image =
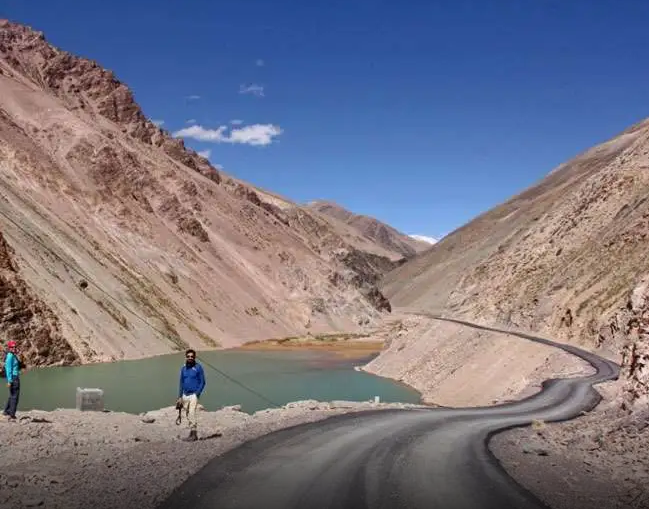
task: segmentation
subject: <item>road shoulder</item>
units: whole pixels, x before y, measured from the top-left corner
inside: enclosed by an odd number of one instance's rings
[[[620,411],[615,398],[617,381],[597,386],[604,398],[601,404],[591,413],[564,423],[536,423],[532,426],[505,431],[493,437],[488,445],[510,476],[554,509],[630,509],[649,508],[649,415],[625,415]]]

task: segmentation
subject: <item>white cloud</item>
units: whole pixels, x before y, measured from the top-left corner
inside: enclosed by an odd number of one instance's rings
[[[198,154],[199,155],[207,159],[209,159],[209,158],[211,154],[211,149],[205,149],[207,150],[199,151]]]
[[[410,235],[411,238],[422,241],[428,243],[432,245],[437,243],[439,241],[438,240],[434,238],[429,236],[413,234],[414,235]]]
[[[264,97],[264,87],[260,85],[254,84],[248,85],[241,85],[239,91],[240,94],[250,94],[254,95],[258,97]]]
[[[234,119],[229,122],[233,125],[239,125],[243,124],[243,121],[239,119]]]
[[[278,126],[270,124],[253,124],[255,125],[246,126],[241,128],[233,129],[230,135],[230,139],[234,143],[238,143],[254,145],[260,145],[264,146],[272,143],[274,138],[283,133],[282,129]]]
[[[199,95],[190,95],[185,97],[187,98],[185,99],[192,100],[197,100],[201,98],[201,96]]]
[[[157,126],[159,127],[160,126],[164,124],[164,120],[161,120],[151,119],[151,122]]]
[[[199,125],[193,125],[190,127],[185,128],[173,133],[173,137],[179,137],[192,138],[200,141],[213,142],[224,142],[224,133],[228,128],[225,126],[220,126],[216,129],[206,129]]]
[[[263,59],[260,59],[256,60],[256,66],[261,67],[262,67],[266,64],[265,63]]]
[[[193,125],[173,133],[173,137],[178,137],[191,138],[200,141],[218,143],[245,144],[256,146],[265,146],[273,143],[275,137],[279,136],[283,131],[280,127],[272,124],[256,124],[237,128],[233,128],[228,132],[229,127],[222,125],[215,129],[207,129],[199,125]]]
[[[196,123],[196,119],[189,119],[185,122],[188,124],[194,124]]]

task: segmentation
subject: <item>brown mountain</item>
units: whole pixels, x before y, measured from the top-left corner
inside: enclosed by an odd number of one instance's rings
[[[480,216],[448,235],[432,248],[389,273],[381,286],[393,304],[501,326],[535,330],[552,337],[593,348],[598,347],[619,360],[624,344],[638,336],[638,325],[649,317],[646,276],[649,270],[649,121],[645,120],[555,169],[537,184]],[[632,366],[635,353],[646,350],[637,345],[625,348],[625,362]],[[525,363],[522,356],[516,362]]]
[[[352,242],[330,222],[310,210],[231,178],[146,118],[127,86],[97,63],[50,46],[41,33],[15,23],[0,20],[0,276],[2,280],[0,330],[6,336],[21,339],[31,363],[46,364],[126,358],[158,354],[191,346],[200,348],[235,345],[251,340],[321,331],[358,329],[376,322],[391,306],[375,285],[382,274],[395,266],[390,252],[365,238]]]
[[[377,244],[397,257],[411,258],[418,253],[429,249],[431,244],[414,238],[372,217],[365,215],[356,214],[332,202],[318,200],[308,203],[307,207],[333,219],[349,226],[363,237]]]

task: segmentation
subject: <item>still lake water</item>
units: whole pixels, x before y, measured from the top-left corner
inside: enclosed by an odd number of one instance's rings
[[[223,406],[240,404],[243,410],[250,413],[271,406],[267,402],[224,377],[206,364],[211,365],[278,404],[305,399],[367,401],[378,395],[383,402],[419,403],[420,395],[417,391],[387,379],[354,370],[354,366],[365,364],[369,359],[348,359],[317,351],[212,351],[199,353],[206,374],[207,384],[200,401],[207,410],[216,410]],[[184,361],[184,354],[180,353],[146,359],[70,367],[43,368],[25,372],[21,379],[21,395],[19,410],[26,411],[30,409],[51,410],[58,408],[75,408],[76,387],[103,389],[105,406],[107,410],[138,413],[174,405],[178,389],[179,370]]]

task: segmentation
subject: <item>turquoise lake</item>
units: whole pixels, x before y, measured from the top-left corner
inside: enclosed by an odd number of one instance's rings
[[[268,402],[229,380],[214,370],[212,366],[280,405],[303,399],[367,401],[378,395],[383,402],[417,403],[421,400],[418,392],[394,381],[354,370],[354,366],[366,364],[371,358],[351,359],[317,351],[224,351],[199,352],[199,362],[203,362],[208,384],[200,402],[208,410],[216,410],[224,406],[240,404],[244,411],[251,413],[271,406]],[[106,410],[138,413],[173,405],[177,396],[179,371],[184,361],[184,354],[180,353],[145,359],[70,367],[56,367],[27,371],[22,378],[19,410],[25,411],[30,409],[51,410],[58,408],[75,408],[76,387],[103,389]]]

